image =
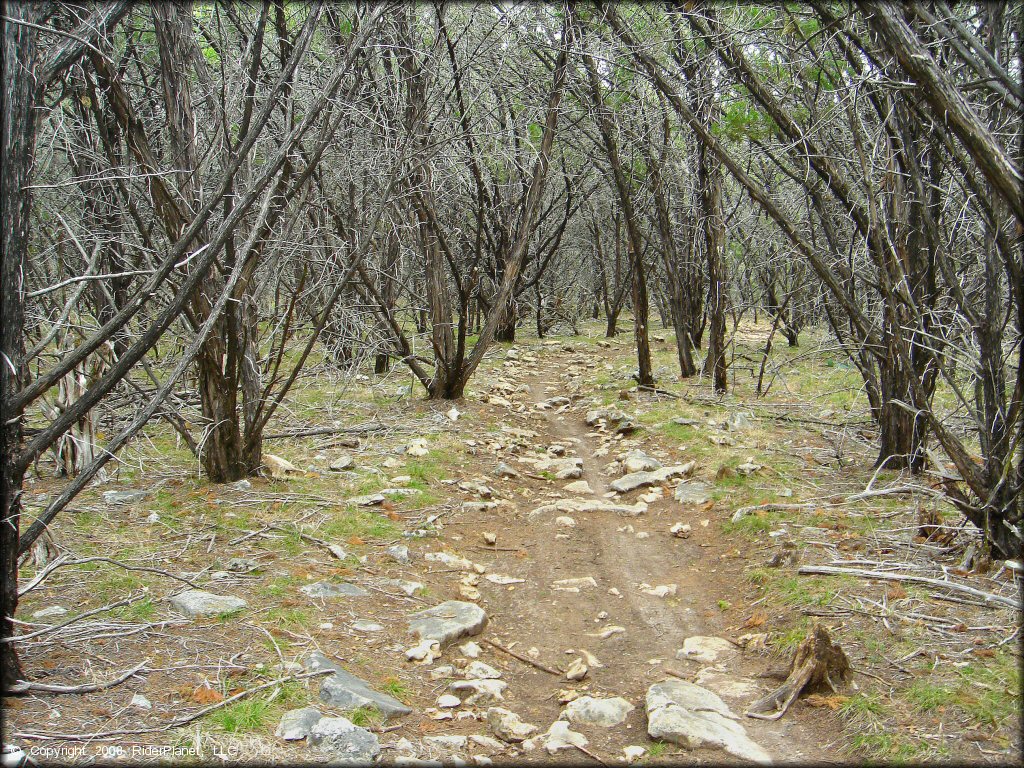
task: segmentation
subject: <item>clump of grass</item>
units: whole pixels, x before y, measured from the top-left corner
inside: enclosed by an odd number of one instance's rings
[[[887,707],[878,694],[870,692],[856,694],[848,698],[839,706],[838,711],[841,717],[852,722],[861,723],[865,721],[874,722],[887,715]]]
[[[660,741],[654,741],[649,744],[647,748],[648,753],[648,757],[655,759],[659,758],[664,755],[670,744]]]
[[[410,689],[404,682],[397,678],[392,677],[385,680],[381,687],[381,690],[399,701],[406,703],[411,693]]]
[[[383,717],[379,710],[373,706],[361,706],[345,713],[345,716],[355,725],[361,727],[371,727],[379,724],[383,721]]]
[[[147,622],[151,621],[156,612],[156,607],[151,598],[147,597],[142,600],[129,605],[120,607],[111,611],[111,617],[118,618],[127,621]]]
[[[951,688],[931,680],[923,679],[914,682],[906,692],[906,697],[917,710],[923,712],[928,712],[939,708],[943,708],[952,702],[955,698],[955,691]]]
[[[264,615],[266,621],[275,625],[281,628],[298,628],[303,629],[309,627],[312,621],[312,617],[308,608],[296,606],[280,606],[269,609]]]
[[[270,704],[264,699],[244,699],[213,712],[211,718],[222,730],[228,733],[238,733],[264,729],[267,723]]]

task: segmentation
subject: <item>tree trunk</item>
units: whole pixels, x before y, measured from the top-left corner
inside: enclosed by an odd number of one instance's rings
[[[637,350],[638,368],[638,386],[651,388],[655,387],[649,340],[649,301],[642,255],[638,254],[634,258],[632,289],[631,293],[635,319],[634,326],[634,339]]]
[[[708,353],[704,363],[704,374],[712,376],[714,389],[719,394],[727,391],[727,366],[725,345],[727,281],[723,250],[724,230],[723,226],[720,165],[703,146],[700,151],[700,178],[703,228],[705,239],[709,281],[708,313],[710,317]]]
[[[2,74],[0,78],[3,107],[0,117],[0,153],[4,167],[0,181],[0,273],[3,295],[0,310],[0,351],[3,363],[0,367],[0,508],[3,518],[0,528],[0,553],[3,583],[0,589],[0,682],[5,691],[22,675],[15,644],[6,641],[14,635],[13,617],[17,608],[18,549],[22,486],[25,468],[15,460],[21,445],[23,410],[11,407],[11,398],[24,384],[27,373],[24,364],[24,273],[28,253],[31,204],[31,176],[36,137],[36,125],[34,80],[37,69],[37,43],[35,30],[18,22],[37,23],[38,10],[35,3],[14,1],[3,3]]]

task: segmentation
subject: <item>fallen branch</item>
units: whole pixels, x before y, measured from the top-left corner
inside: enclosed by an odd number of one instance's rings
[[[508,648],[494,641],[484,638],[483,642],[539,670],[558,677],[561,677],[563,673],[539,663]]]
[[[124,682],[144,668],[149,659],[147,659],[130,669],[117,678],[104,683],[95,683],[72,686],[66,686],[32,682],[20,680],[16,682],[8,688],[7,693],[14,694],[19,694],[27,692],[37,692],[59,694],[74,694],[89,693],[112,688]]]
[[[367,434],[384,431],[394,428],[377,422],[373,422],[353,427],[330,427],[312,428],[293,430],[288,432],[268,434],[263,436],[264,440],[280,439],[315,436],[338,434]]]
[[[172,579],[186,584],[196,589],[202,589],[199,585],[192,581],[184,577],[173,574],[165,570],[148,566],[133,566],[105,557],[97,556],[65,561],[60,565],[76,565],[94,562],[103,562],[117,566],[127,570],[150,572],[165,576]]]
[[[986,603],[997,603],[1022,611],[1022,604],[1019,600],[996,594],[987,592],[968,586],[933,578],[867,570],[826,566],[817,566],[809,565],[798,567],[798,573],[802,575],[810,574],[825,575],[849,575],[873,579],[919,583],[947,589],[978,597]]]
[[[18,590],[18,597],[19,599],[35,588],[55,570],[65,563],[70,557],[70,553],[62,553],[59,557],[48,564],[45,568],[35,575],[31,581],[26,585]]]
[[[163,726],[150,728],[117,730],[91,733],[60,733],[44,732],[40,733],[14,732],[15,736],[28,739],[82,741],[109,739],[127,735],[136,735],[161,732],[186,725],[216,710],[252,694],[289,681],[334,673],[333,669],[323,669],[283,677],[241,692],[195,712],[172,721]]]
[[[132,603],[146,596],[144,592],[116,602],[75,616],[59,624],[49,626],[39,630],[23,635],[10,636],[5,638],[0,639],[0,643],[11,643],[20,642],[37,636],[54,632],[90,616]]]
[[[647,386],[641,386],[643,385],[637,387],[638,391],[649,392],[658,395],[662,395],[670,397],[674,399],[679,399],[680,395],[657,387]]]

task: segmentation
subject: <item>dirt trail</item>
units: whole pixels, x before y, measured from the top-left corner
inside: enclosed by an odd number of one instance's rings
[[[481,581],[482,603],[491,618],[489,634],[523,654],[534,648],[538,662],[564,669],[583,650],[593,655],[602,666],[592,667],[584,682],[575,683],[540,672],[499,653],[506,665],[508,707],[543,729],[559,715],[558,690],[573,687],[586,694],[624,697],[636,706],[625,724],[610,729],[578,726],[598,754],[617,758],[628,744],[648,745],[643,699],[650,684],[667,678],[665,667],[692,679],[702,665],[674,658],[684,639],[694,635],[736,636],[740,631],[727,632],[715,606],[718,599],[742,600],[740,561],[721,561],[719,556],[735,543],[723,540],[714,523],[702,528],[698,519],[687,519],[669,492],[639,517],[627,518],[607,511],[563,513],[576,520],[573,528],[555,523],[558,512],[531,516],[530,511],[553,500],[549,497],[603,499],[611,479],[604,471],[615,455],[595,456],[601,442],[584,422],[586,403],[575,402],[564,412],[535,409],[536,404],[566,391],[560,376],[572,354],[559,347],[543,349],[536,371],[513,383],[529,386],[527,428],[537,432],[537,446],[566,445],[566,456],[583,460],[583,476],[594,493],[576,494],[561,490],[571,479],[536,483],[519,477],[494,484],[514,499],[516,508],[504,529],[498,529],[492,512],[459,514],[446,531],[473,545],[482,544],[481,531],[495,531],[502,550],[487,554],[476,546],[473,557],[491,572],[526,579],[510,588]],[[778,761],[818,760],[826,737],[819,723],[806,728],[792,713],[774,724],[743,718],[748,733]],[[765,692],[777,683],[754,677],[769,666],[764,656],[747,659],[738,656],[724,665],[729,676],[746,680]],[[697,762],[731,761],[730,756],[712,749],[680,754],[672,748],[673,759]],[[552,589],[556,580],[592,577],[598,586],[580,588],[578,593]],[[641,585],[677,585],[676,595],[662,598],[642,593]],[[696,533],[685,541],[667,533],[674,522],[690,522]],[[540,492],[529,499],[510,492],[525,481]],[[626,629],[603,639],[596,635],[613,625]],[[579,762],[580,754],[557,753],[560,760]],[[642,491],[635,491],[614,503],[632,503]],[[727,699],[735,711],[742,712],[743,700]],[[532,759],[549,761],[554,758],[539,750]],[[672,456],[672,463],[686,461],[686,456]]]

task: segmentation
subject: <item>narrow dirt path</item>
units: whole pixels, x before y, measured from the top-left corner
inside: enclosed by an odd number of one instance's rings
[[[501,509],[502,526],[493,511],[461,514],[446,527],[449,535],[473,547],[473,559],[487,566],[488,572],[526,580],[506,587],[481,580],[479,587],[491,621],[488,635],[548,666],[564,669],[578,655],[591,662],[587,678],[575,683],[543,673],[498,652],[507,669],[507,707],[543,729],[560,715],[559,690],[574,688],[582,694],[626,697],[636,707],[624,724],[611,728],[573,726],[587,735],[593,752],[616,760],[626,745],[648,745],[644,701],[647,687],[668,677],[665,668],[692,680],[702,665],[674,658],[684,639],[694,635],[728,635],[715,607],[717,599],[740,600],[740,563],[719,559],[733,542],[723,541],[714,523],[702,528],[698,519],[687,519],[669,491],[636,518],[605,511],[530,514],[532,510],[558,498],[603,500],[612,478],[605,470],[617,451],[602,450],[602,438],[584,423],[589,397],[562,409],[536,409],[547,399],[567,393],[563,373],[574,354],[559,347],[540,351],[536,371],[510,383],[528,387],[521,400],[529,407],[515,427],[535,432],[536,447],[564,446],[565,456],[583,459],[583,476],[593,493],[570,493],[563,488],[573,480],[548,480],[525,473],[519,478],[496,481],[495,486],[514,500],[515,510]],[[827,736],[789,716],[773,723],[743,718],[748,734],[778,761],[818,760]],[[735,711],[777,683],[754,677],[768,668],[766,658],[745,659],[738,654],[723,666],[719,675],[747,683],[747,699],[725,698]],[[716,750],[701,749],[682,756],[671,749],[675,761],[718,762],[736,759]],[[555,581],[591,577],[596,584],[568,592],[555,588]],[[669,527],[679,521],[692,524],[695,535],[686,541],[669,535]],[[533,759],[578,762],[582,756],[570,749],[553,757],[539,750]],[[660,598],[643,592],[640,585],[675,585],[675,594]],[[498,534],[497,551],[483,545],[482,531]],[[613,503],[632,505],[644,491],[640,489]],[[572,528],[555,521],[562,513],[576,521]],[[601,633],[613,627],[623,628],[602,638]],[[686,456],[672,456],[670,463],[682,463]]]

